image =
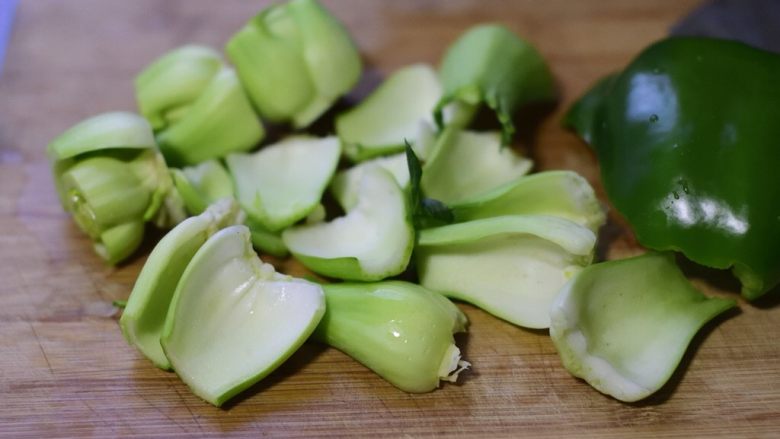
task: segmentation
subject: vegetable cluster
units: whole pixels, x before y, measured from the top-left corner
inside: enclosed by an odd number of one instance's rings
[[[526,328],[549,328],[567,369],[620,400],[634,400],[654,392],[672,373],[694,332],[732,302],[704,298],[689,285],[664,255],[651,255],[630,261],[591,265],[604,211],[587,181],[570,170],[530,173],[534,163],[511,147],[514,113],[525,103],[555,98],[551,71],[537,50],[502,25],[480,25],[466,32],[447,51],[438,71],[422,63],[399,69],[362,102],[336,117],[332,136],[318,137],[297,133],[256,149],[266,133],[262,120],[301,129],[314,122],[357,83],[362,69],[359,54],[343,25],[315,0],[294,0],[264,9],[230,39],[225,48],[233,69],[213,49],[188,45],[165,54],[137,76],[136,91],[140,114],[110,113],[93,117],[68,130],[48,146],[61,203],[94,242],[97,253],[113,265],[131,256],[140,244],[147,221],[170,230],[151,251],[119,320],[124,337],[159,368],[175,371],[194,393],[217,407],[276,369],[311,336],[346,353],[407,393],[431,391],[469,367],[452,335],[467,330],[468,319],[450,298],[472,303],[497,317]],[[303,280],[282,274],[259,258],[254,249],[278,257],[292,256],[324,281]],[[469,131],[472,118],[482,103],[495,113],[500,131]],[[671,309],[676,320],[662,331],[647,331]],[[632,308],[640,304],[650,311],[637,321]],[[420,285],[397,279],[416,275]],[[664,277],[663,284],[653,282],[651,275]]]

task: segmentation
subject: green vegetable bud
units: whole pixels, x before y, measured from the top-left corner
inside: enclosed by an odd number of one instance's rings
[[[226,46],[226,52],[236,68],[243,84],[255,106],[262,116],[274,122],[291,121],[295,127],[306,127],[323,113],[341,96],[348,92],[358,82],[361,72],[361,61],[356,48],[343,25],[315,0],[293,0],[287,3],[272,6],[262,11],[232,37]]]
[[[502,144],[509,144],[515,130],[512,120],[512,114],[528,102],[553,99],[555,94],[554,82],[549,68],[540,53],[530,44],[520,38],[505,27],[498,25],[479,25],[469,30],[450,46],[442,62],[440,73],[444,93],[434,112],[438,125],[443,126],[443,110],[450,102],[457,101],[468,107],[484,103],[495,112],[502,127]]]
[[[314,334],[315,338],[344,352],[363,364],[400,389],[407,392],[420,393],[432,391],[438,387],[440,380],[455,382],[460,372],[471,365],[463,360],[453,338],[454,333],[466,331],[467,318],[454,304],[444,297],[414,284],[396,281],[378,283],[356,284],[328,284],[323,286],[325,293],[326,311]]]
[[[233,70],[225,66],[220,56],[211,49],[199,46],[185,46],[166,54],[146,68],[136,79],[137,100],[142,113],[150,122],[156,133],[162,152],[172,164],[192,164],[223,156],[230,152],[245,151],[256,145],[264,137],[264,129],[253,110]]]
[[[48,145],[48,153],[53,163],[53,172],[61,203],[66,211],[72,214],[75,222],[93,240],[97,253],[113,265],[132,254],[142,241],[145,222],[151,221],[159,226],[168,227],[182,220],[185,216],[175,191],[164,160],[156,148],[149,124],[136,114],[116,112],[102,114],[86,120],[68,130]]]

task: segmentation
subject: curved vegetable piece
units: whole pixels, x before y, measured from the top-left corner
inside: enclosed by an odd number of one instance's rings
[[[652,253],[633,258],[595,264],[580,272],[565,286],[552,306],[550,334],[565,367],[570,373],[585,380],[599,391],[623,401],[637,401],[650,395],[662,387],[674,372],[692,338],[704,324],[719,314],[735,305],[733,300],[706,297],[693,287],[678,269],[670,255]]]
[[[336,117],[336,131],[344,146],[345,155],[353,162],[357,162],[380,155],[404,151],[405,141],[413,142],[417,138],[420,123],[433,123],[432,111],[441,96],[441,88],[435,71],[426,64],[415,64],[396,71],[388,78],[370,95],[356,107]]]
[[[549,68],[540,53],[531,45],[501,25],[478,25],[469,30],[450,46],[443,59],[440,71],[440,75],[444,91],[442,99],[438,103],[434,113],[438,126],[443,126],[443,110],[450,102],[457,101],[472,107],[476,107],[483,102],[495,112],[502,127],[501,144],[508,145],[515,130],[512,120],[512,114],[525,104],[533,101],[550,100],[555,98],[554,82]]]
[[[221,228],[240,222],[240,210],[237,203],[231,199],[225,199],[211,206],[202,214],[186,219],[175,227],[160,240],[149,256],[137,279],[120,320],[122,331],[127,341],[136,347],[160,369],[170,369],[171,365],[164,353],[160,344],[160,337],[173,294],[185,269],[199,248],[205,243],[208,238]]]
[[[170,169],[177,190],[182,198],[187,210],[190,214],[197,215],[201,213],[210,205],[220,199],[233,197],[233,183],[229,173],[218,160],[209,160],[197,165],[180,169]]]
[[[528,173],[534,165],[532,161],[519,155],[510,148],[501,148],[499,134],[493,132],[481,133],[461,130],[454,127],[449,127],[441,133],[428,161],[424,165],[421,183],[424,195],[448,204],[455,203],[484,193]]]
[[[409,174],[406,153],[401,153],[390,156],[371,159],[336,174],[331,184],[330,188],[331,192],[345,211],[349,211],[357,204],[360,185],[363,175],[373,167],[377,166],[391,173],[400,187],[405,190],[409,182]]]
[[[61,204],[73,217],[78,226],[92,239],[97,253],[109,263],[116,264],[131,255],[142,241],[145,222],[150,221],[161,227],[168,227],[184,219],[185,214],[179,197],[175,190],[164,160],[157,150],[149,125],[142,117],[131,113],[115,112],[101,114],[85,120],[66,131],[48,145],[47,152],[53,164],[53,174]]]
[[[315,0],[293,0],[272,6],[262,11],[232,37],[226,46],[226,52],[233,63],[254,105],[263,117],[275,122],[291,121],[296,128],[306,127],[323,113],[341,96],[347,93],[358,82],[362,68],[360,58],[356,48],[343,25]]]
[[[570,110],[567,120],[595,149],[599,157],[603,183],[612,203],[630,222],[640,242],[651,249],[681,251],[691,260],[707,266],[724,269],[731,267],[742,283],[742,295],[752,301],[780,283],[780,186],[778,176],[780,124],[765,115],[780,114],[780,89],[776,86],[780,71],[780,56],[735,42],[701,38],[670,38],[656,43],[645,50],[620,74],[602,81]]]
[[[268,146],[253,154],[230,154],[226,160],[228,168],[233,177],[239,202],[253,220],[272,232],[281,230],[304,218],[317,207],[324,191],[335,172],[341,151],[340,143],[336,137],[316,138],[293,136],[273,145]]]
[[[169,162],[177,165],[196,164],[206,160],[221,157],[228,153],[249,150],[264,137],[264,129],[243,90],[234,71],[226,66],[218,53],[207,47],[199,46],[184,46],[162,56],[138,75],[135,82],[137,100],[142,114],[149,119],[156,133],[161,150]]]
[[[282,239],[280,232],[272,232],[267,229],[261,224],[248,217],[247,216],[246,225],[250,230],[253,247],[264,253],[280,258],[288,257],[289,251]]]
[[[531,328],[545,328],[549,326],[549,308],[561,288],[571,276],[591,262],[597,237],[588,229],[565,219],[541,215],[518,215],[483,219],[420,231],[416,256],[420,284],[424,287],[473,304],[498,317],[520,326]]]
[[[262,263],[251,248],[249,230],[244,226],[231,226],[216,233],[199,249],[183,273],[173,297],[161,338],[162,346],[175,371],[195,394],[217,407],[272,372],[297,350],[314,330],[325,311],[324,293],[319,285],[276,273],[271,265]]]
[[[361,181],[356,204],[346,215],[330,222],[296,227],[285,230],[282,235],[283,241],[297,259],[312,271],[327,276],[350,280],[375,281],[401,273],[408,264],[414,244],[414,233],[407,207],[406,196],[390,173],[378,167],[374,167],[365,171]]]
[[[471,365],[461,359],[460,351],[455,344],[452,334],[466,331],[467,318],[457,307],[444,297],[414,284],[396,281],[378,283],[358,284],[329,284],[323,286],[326,299],[326,312],[313,337],[348,354],[403,391],[415,393],[429,392],[439,387],[440,380],[455,382],[459,373]]]
[[[567,219],[588,228],[595,233],[606,222],[606,215],[589,183],[580,175],[571,171],[546,171],[522,177],[479,195],[449,205],[457,222],[462,222],[498,216],[532,214],[550,215]]]

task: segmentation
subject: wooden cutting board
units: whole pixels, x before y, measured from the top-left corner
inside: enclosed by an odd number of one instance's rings
[[[752,305],[740,302],[740,309],[709,325],[695,340],[682,366],[668,385],[647,401],[627,405],[602,395],[564,371],[546,332],[525,330],[506,324],[472,307],[461,305],[471,320],[471,333],[459,339],[474,368],[460,382],[423,395],[404,394],[338,351],[308,343],[290,361],[224,409],[216,409],[193,396],[174,374],[157,370],[123,341],[111,301],[126,298],[156,236],[131,262],[114,269],[103,264],[57,203],[43,148],[51,138],[84,117],[107,110],[134,110],[133,77],[144,65],[163,52],[184,43],[204,43],[219,47],[265,2],[53,0],[28,0],[20,4],[0,86],[0,423],[0,437],[99,436],[401,436],[612,437],[709,436],[780,437],[780,308],[777,297]],[[489,21],[504,23],[539,46],[560,82],[561,102],[534,130],[523,128],[523,142],[541,169],[573,168],[587,177],[601,193],[595,159],[577,138],[560,127],[561,112],[597,78],[624,65],[643,47],[666,34],[669,27],[695,5],[692,0],[492,1],[325,1],[350,28],[369,64],[381,74],[413,62],[437,63],[445,47],[472,24]],[[614,214],[602,234],[601,257],[614,258],[641,252],[618,218]],[[733,295],[738,287],[729,276],[691,266],[687,270],[698,286],[712,293]],[[282,269],[299,270],[288,262]]]

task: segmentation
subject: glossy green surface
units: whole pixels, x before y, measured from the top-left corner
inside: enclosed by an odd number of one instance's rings
[[[715,268],[732,268],[742,283],[742,294],[749,299],[757,298],[780,282],[780,126],[780,56],[738,43],[704,38],[671,38],[657,43],[645,50],[621,73],[598,84],[570,110],[567,120],[597,151],[601,165],[602,178],[611,202],[631,223],[641,244],[654,249],[682,251],[691,260]]]
[[[467,318],[455,305],[443,296],[411,283],[396,281],[374,283],[345,283],[324,285],[326,304],[326,312],[315,332],[314,337],[344,352],[363,364],[400,389],[409,392],[418,393],[432,391],[458,367],[460,356],[453,337],[453,333],[466,331]]]

